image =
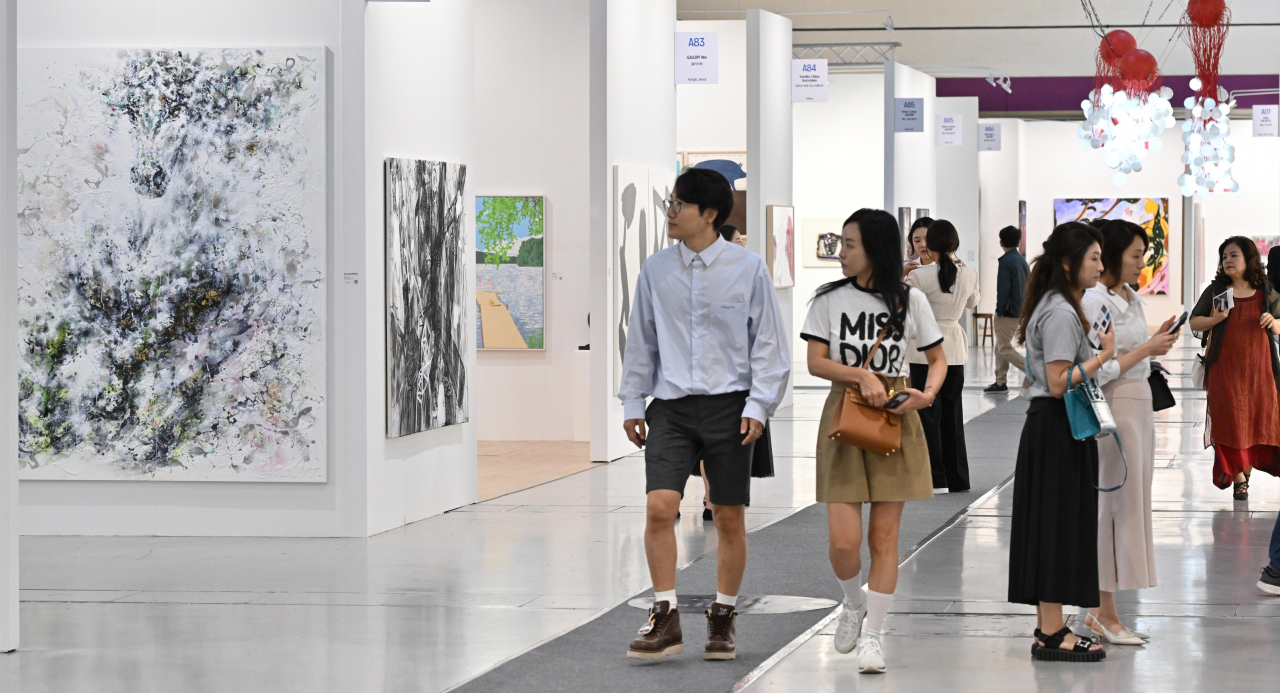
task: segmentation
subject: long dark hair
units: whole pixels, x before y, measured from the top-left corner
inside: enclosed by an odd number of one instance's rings
[[[1266,276],[1262,266],[1260,254],[1255,244],[1251,239],[1241,236],[1234,236],[1225,240],[1218,249],[1219,259],[1214,283],[1223,286],[1230,285],[1234,281],[1222,270],[1222,259],[1229,245],[1233,244],[1239,247],[1246,261],[1246,267],[1242,278],[1253,288],[1259,290],[1265,288]]]
[[[951,293],[951,289],[954,285],[958,273],[958,269],[950,254],[958,250],[959,240],[958,233],[953,224],[946,220],[939,219],[934,221],[930,224],[926,233],[926,246],[939,266],[939,282],[943,293]]]
[[[1280,246],[1275,246],[1269,250],[1267,266],[1267,276],[1269,281],[1273,287],[1280,286],[1280,282],[1276,281],[1280,278]]]
[[[902,282],[903,249],[901,232],[894,217],[883,210],[864,208],[854,213],[844,222],[843,227],[856,222],[860,232],[862,246],[872,267],[872,287],[886,303],[889,311],[888,327],[894,332],[900,334],[904,331],[909,298],[909,287]],[[815,299],[842,287],[855,284],[854,276],[821,285],[814,294]]]
[[[1088,331],[1088,322],[1074,293],[1084,256],[1093,244],[1102,244],[1102,235],[1098,230],[1087,224],[1079,222],[1069,222],[1057,226],[1043,245],[1043,254],[1035,258],[1028,281],[1017,334],[1019,343],[1025,344],[1028,325],[1035,308],[1053,292],[1060,294],[1075,311],[1081,322],[1082,328]],[[1064,261],[1069,264],[1064,270]]]
[[[1124,255],[1132,244],[1135,238],[1141,239],[1145,250],[1150,247],[1150,242],[1146,232],[1142,227],[1132,222],[1123,220],[1109,220],[1098,228],[1102,236],[1102,257],[1105,274],[1112,279],[1118,280],[1122,278]]]

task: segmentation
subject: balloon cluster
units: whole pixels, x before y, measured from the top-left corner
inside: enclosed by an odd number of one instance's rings
[[[1231,165],[1235,160],[1235,148],[1232,142],[1229,113],[1231,108],[1224,90],[1219,88],[1219,99],[1199,95],[1186,98],[1184,104],[1189,111],[1188,118],[1182,125],[1182,137],[1186,147],[1181,161],[1189,167],[1189,172],[1179,177],[1178,182],[1185,197],[1196,195],[1204,197],[1212,193],[1225,193],[1238,192],[1241,186],[1231,175]],[[1203,86],[1199,78],[1193,78],[1189,86],[1198,93],[1202,91]]]
[[[1161,133],[1176,124],[1170,99],[1173,94],[1171,89],[1158,86],[1161,78],[1156,60],[1149,52],[1137,48],[1135,39],[1127,32],[1119,30],[1108,33],[1100,44],[1097,56],[1098,74],[1095,88],[1081,105],[1086,120],[1076,131],[1084,149],[1102,150],[1104,161],[1108,167],[1117,171],[1113,178],[1115,185],[1122,186],[1126,183],[1128,174],[1142,171],[1142,161],[1152,152],[1162,149]]]

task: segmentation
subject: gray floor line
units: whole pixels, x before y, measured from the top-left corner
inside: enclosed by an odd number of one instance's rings
[[[733,693],[739,693],[750,686],[824,629],[844,611],[843,603],[825,617],[763,662],[733,687]],[[970,514],[972,510],[980,507],[1009,484],[1015,478],[1011,475],[1002,482],[985,493],[971,504],[959,512],[933,532],[907,551],[901,558],[899,566],[903,566],[915,556],[922,549],[947,530],[953,527]]]

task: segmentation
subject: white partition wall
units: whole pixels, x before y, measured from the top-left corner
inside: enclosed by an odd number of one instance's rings
[[[19,645],[18,560],[17,400],[17,340],[16,291],[16,162],[16,0],[5,0],[0,6],[0,161],[5,162],[0,169],[0,231],[0,296],[10,297],[0,305],[0,363],[9,364],[0,377],[0,468],[0,653],[15,650]]]
[[[474,325],[477,306],[473,300],[464,301],[466,381],[470,421],[393,439],[386,436],[385,359],[384,191],[383,162],[388,157],[437,161],[468,166],[463,205],[467,287],[475,287],[474,201],[475,187],[471,174],[475,169],[475,92],[472,0],[450,0],[427,3],[369,3],[366,10],[365,33],[366,52],[365,251],[367,273],[365,327],[368,337],[366,420],[368,441],[368,534],[380,532],[477,501],[477,471]]]
[[[935,100],[937,117],[958,116],[961,130],[959,144],[936,141],[936,192],[937,208],[932,213],[933,217],[949,220],[955,225],[960,239],[958,257],[977,272],[981,264],[979,242],[979,185],[977,141],[978,99],[974,97],[940,97]]]
[[[589,201],[591,208],[590,292],[591,296],[591,456],[594,461],[611,461],[636,451],[623,433],[623,412],[614,387],[614,351],[618,342],[610,327],[614,325],[612,288],[613,186],[614,166],[674,171],[676,153],[674,62],[675,0],[593,0],[591,15],[591,173]]]
[[[930,76],[899,63],[885,63],[884,129],[885,145],[885,210],[896,217],[898,207],[911,207],[915,218],[915,210],[928,209],[931,215],[937,206],[936,177],[935,119],[936,113],[936,80]],[[896,113],[895,99],[920,99],[923,103],[922,132],[895,132]]]
[[[790,19],[761,10],[747,10],[747,143],[749,174],[747,201],[748,242],[750,249],[764,256],[766,247],[766,210],[769,205],[793,206],[792,172],[793,158],[793,113],[791,95],[792,23]],[[787,332],[792,334],[792,307],[794,288],[777,289],[777,295]],[[789,382],[783,406],[790,406],[794,379]]]
[[[587,317],[592,310],[589,272],[591,221],[588,199],[590,178],[590,44],[582,39],[590,33],[591,0],[475,0],[475,165],[468,181],[474,195],[524,195],[545,197],[545,351],[481,351],[477,356],[477,433],[479,440],[590,440],[590,351],[579,349],[591,341]],[[532,406],[529,400],[558,403],[554,406]]]
[[[997,151],[978,151],[979,173],[977,179],[980,190],[979,251],[980,301],[977,312],[994,314],[997,285],[997,262],[1003,251],[999,243],[999,230],[1007,226],[1019,226],[1018,206],[1021,192],[1019,177],[1020,135],[1021,121],[1013,119],[983,119],[981,123],[999,124],[1001,128],[1001,148]]]
[[[676,91],[677,115],[676,143],[679,152],[706,151],[734,152],[747,151],[747,24],[745,20],[677,21],[677,32],[716,32],[719,54],[719,75],[717,84],[695,85],[678,85]],[[746,164],[750,171],[751,161]]]

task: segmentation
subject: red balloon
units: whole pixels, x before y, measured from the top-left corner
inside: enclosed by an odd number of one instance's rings
[[[1188,17],[1196,27],[1207,28],[1218,26],[1221,22],[1226,9],[1226,0],[1189,0],[1187,10]]]
[[[1120,60],[1119,67],[1122,79],[1129,81],[1150,81],[1154,78],[1158,70],[1157,58],[1147,51],[1136,48],[1126,53]]]
[[[1107,34],[1100,44],[1099,51],[1105,62],[1114,68],[1124,55],[1136,48],[1137,44],[1136,40],[1129,32],[1122,30],[1113,30]]]

